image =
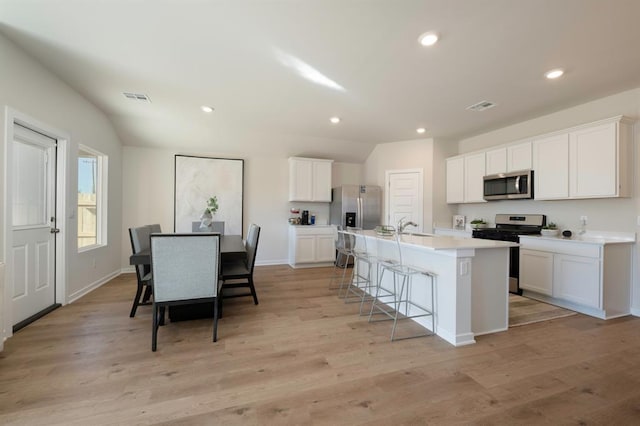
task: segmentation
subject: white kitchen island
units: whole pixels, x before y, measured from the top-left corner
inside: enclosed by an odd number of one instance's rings
[[[435,331],[437,335],[456,346],[460,346],[475,343],[475,336],[508,330],[508,320],[509,248],[518,244],[508,242],[435,235],[400,235],[400,243],[403,263],[434,272],[437,276],[435,283]],[[356,237],[356,246],[382,258],[394,257],[398,250],[395,236],[389,237],[381,237],[373,231],[351,231]],[[425,306],[431,306],[431,296],[425,276],[417,275],[413,277],[412,291],[409,297],[418,304]],[[419,318],[416,321],[426,328],[431,329],[431,319]],[[392,274],[385,274],[383,287],[390,288],[392,284]]]

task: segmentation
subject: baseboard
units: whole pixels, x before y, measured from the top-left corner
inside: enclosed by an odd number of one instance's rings
[[[121,273],[136,273],[135,266],[129,266],[121,269]]]
[[[630,313],[634,316],[640,317],[640,308],[631,308]]]
[[[268,260],[256,261],[255,265],[258,266],[271,266],[288,264],[288,259],[280,260],[275,259],[277,260]]]
[[[80,290],[77,291],[69,295],[66,303],[72,303],[100,286],[121,274],[121,270],[117,270],[106,276],[94,282]]]

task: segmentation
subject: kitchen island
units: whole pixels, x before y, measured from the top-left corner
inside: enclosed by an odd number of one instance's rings
[[[437,275],[435,283],[435,333],[448,342],[456,346],[460,346],[475,343],[475,336],[508,330],[508,320],[509,248],[518,244],[508,242],[424,234],[417,235],[400,235],[399,243],[402,253],[402,260],[404,264],[431,271]],[[350,231],[356,238],[356,246],[382,258],[397,258],[398,246],[395,236],[381,236],[372,231]],[[425,276],[419,275],[413,277],[413,282],[410,299],[424,306],[431,306],[431,296]],[[391,289],[393,280],[391,274],[385,274],[383,287]],[[414,320],[430,330],[431,324],[429,319],[420,318]]]

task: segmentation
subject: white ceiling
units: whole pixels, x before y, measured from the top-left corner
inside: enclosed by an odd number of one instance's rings
[[[303,0],[55,0],[0,0],[0,31],[109,115],[124,145],[171,147],[219,153],[276,153],[324,156],[344,161],[363,161],[376,143],[432,137],[453,141],[635,87],[640,87],[640,0]],[[302,78],[292,65],[308,65],[340,86],[340,91]],[[432,29],[440,34],[440,42],[430,49],[417,44],[418,35]],[[465,107],[485,99],[499,106],[483,112],[466,111]],[[566,75],[557,81],[547,81],[542,74],[555,66],[566,69]],[[123,91],[147,94],[153,103],[132,102],[123,96]],[[200,105],[211,105],[216,111],[207,115],[200,110]],[[336,115],[343,119],[339,125],[329,124],[329,117]],[[414,130],[426,126],[427,132],[421,137]]]

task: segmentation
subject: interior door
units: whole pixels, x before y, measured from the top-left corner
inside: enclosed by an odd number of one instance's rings
[[[12,143],[12,160],[13,174],[11,206],[12,210],[12,268],[13,272],[12,299],[13,325],[20,323],[55,304],[55,186],[56,144],[55,140],[14,123],[14,139]]]
[[[423,205],[422,182],[422,173],[418,171],[396,171],[388,173],[388,211],[389,225],[396,226],[399,220],[403,218],[406,221],[412,221],[419,226],[407,229],[407,231],[423,231]]]

